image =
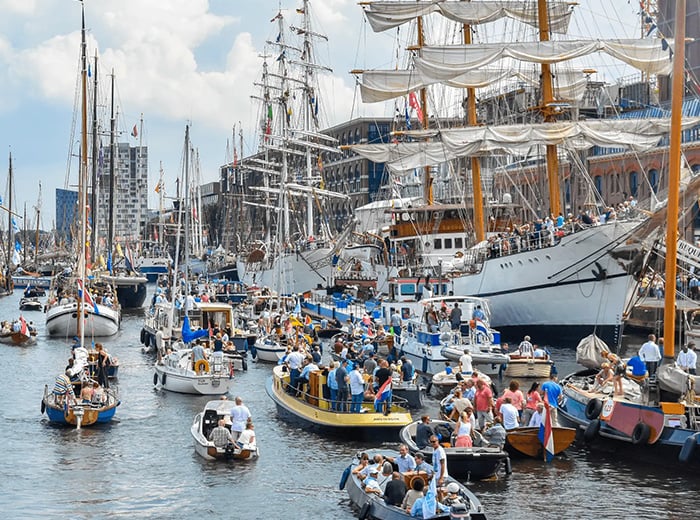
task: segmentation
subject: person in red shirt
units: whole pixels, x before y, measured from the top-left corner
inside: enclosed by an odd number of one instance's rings
[[[493,422],[493,416],[492,412],[494,407],[493,394],[488,385],[483,380],[478,379],[476,383],[477,388],[475,393],[474,402],[476,417],[479,429],[483,429],[486,423],[490,423]]]

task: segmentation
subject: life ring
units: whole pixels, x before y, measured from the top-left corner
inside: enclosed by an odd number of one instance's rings
[[[587,404],[585,410],[585,415],[587,419],[591,420],[596,419],[599,417],[603,407],[602,402],[596,398],[592,398]]]
[[[194,363],[194,368],[195,372],[206,372],[208,373],[210,368],[209,365],[208,361],[204,359],[200,359]]]
[[[344,471],[341,477],[339,484],[339,490],[344,490],[346,484],[349,477],[351,473],[351,466],[349,465]]]
[[[146,333],[145,329],[141,329],[140,336],[140,340],[142,344],[147,346],[146,339]]]
[[[409,489],[413,489],[413,485],[416,480],[419,479],[423,481],[425,485],[425,479],[420,475],[416,475],[412,477],[411,476],[408,487]]]
[[[697,432],[692,435],[686,439],[680,452],[678,457],[680,462],[685,463],[689,462],[693,455],[697,444],[700,437],[700,432]]]
[[[371,505],[369,501],[364,504],[360,510],[358,517],[361,520],[365,520],[370,517],[369,516]]]
[[[646,424],[640,421],[635,427],[632,433],[631,439],[633,445],[639,445],[646,444],[649,439],[651,431],[650,427]]]
[[[45,413],[46,407],[45,402],[42,398],[41,405],[41,412],[42,414]]]
[[[601,425],[601,421],[598,419],[594,419],[589,422],[586,428],[583,435],[585,442],[591,442],[595,439],[599,432]]]
[[[158,384],[158,374],[154,372],[153,381],[154,386]]]
[[[476,320],[472,319],[470,320],[469,321],[469,326],[471,329],[475,329],[476,327]]]

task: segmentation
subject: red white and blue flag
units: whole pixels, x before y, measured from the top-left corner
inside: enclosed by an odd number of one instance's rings
[[[94,310],[95,314],[99,314],[99,310],[97,305],[92,298],[88,290],[84,290],[83,281],[80,279],[77,280],[78,288],[78,297],[82,299],[84,298],[85,303],[92,306]]]
[[[544,460],[550,463],[554,456],[554,441],[553,436],[550,406],[546,393],[544,394],[544,417],[541,423],[538,436],[544,447]]]
[[[381,386],[378,390],[375,399],[375,405],[388,401],[389,401],[392,395],[392,389],[391,385],[393,380],[389,377]]]

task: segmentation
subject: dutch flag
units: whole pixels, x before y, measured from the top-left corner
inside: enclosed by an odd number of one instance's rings
[[[554,443],[551,418],[550,407],[546,393],[544,394],[544,417],[541,423],[538,436],[544,447],[544,460],[550,463],[554,456]]]
[[[82,299],[84,295],[84,299],[85,303],[92,306],[94,310],[95,314],[99,314],[99,310],[97,305],[92,298],[88,290],[84,290],[83,281],[80,279],[77,280],[78,288],[78,297]]]
[[[375,406],[375,410],[380,411],[382,406],[382,403],[387,402],[391,399],[392,393],[392,379],[388,378],[382,385],[378,390],[374,402]]]

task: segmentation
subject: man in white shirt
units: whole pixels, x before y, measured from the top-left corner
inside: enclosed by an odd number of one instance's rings
[[[678,355],[676,362],[677,367],[688,373],[692,375],[696,375],[697,354],[694,350],[694,343],[691,342],[687,345],[683,345],[681,351]]]
[[[506,397],[502,405],[501,404],[500,412],[503,418],[503,424],[506,430],[516,429],[519,425],[519,416],[518,411],[512,403],[510,397]]]
[[[648,336],[648,341],[642,345],[638,353],[639,357],[645,362],[649,376],[651,377],[655,375],[660,361],[661,361],[661,356],[659,348],[655,341],[657,339],[653,333]]]
[[[539,427],[544,419],[544,402],[538,402],[536,406],[536,411],[532,415],[527,426],[532,427]]]
[[[460,356],[459,362],[460,370],[461,374],[466,375],[470,375],[473,373],[472,358],[471,353],[470,355],[469,349],[464,349],[462,356]]]

